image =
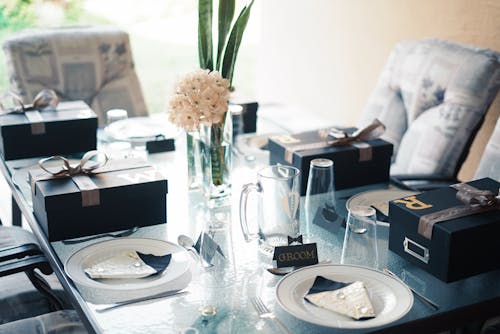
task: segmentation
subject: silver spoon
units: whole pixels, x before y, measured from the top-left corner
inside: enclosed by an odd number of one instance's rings
[[[136,226],[132,228],[122,232],[116,233],[107,233],[91,236],[89,237],[70,240],[62,240],[62,243],[68,245],[75,244],[92,240],[105,237],[110,237],[117,238],[129,236],[134,233],[138,230],[138,226]]]
[[[267,271],[275,275],[283,276],[297,269],[303,268],[305,266],[292,266],[292,267],[272,268],[266,268]],[[332,262],[329,260],[325,260],[317,263],[318,264],[326,264]]]
[[[192,253],[200,263],[202,263],[204,267],[210,267],[214,265],[209,263],[208,263],[202,259],[201,255],[198,252],[194,247],[195,243],[194,242],[189,236],[180,234],[182,235],[179,235],[177,240],[179,245],[186,249],[187,250],[192,252]]]

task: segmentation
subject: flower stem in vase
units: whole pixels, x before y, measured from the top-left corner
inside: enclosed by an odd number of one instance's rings
[[[225,122],[209,125],[200,125],[200,148],[202,159],[203,181],[203,188],[209,207],[216,207],[228,205],[231,192],[231,175],[232,157],[231,146],[232,134],[231,121],[227,116]]]

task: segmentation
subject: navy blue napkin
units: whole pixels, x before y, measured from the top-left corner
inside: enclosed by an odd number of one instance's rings
[[[146,277],[150,277],[161,273],[167,268],[171,260],[172,254],[168,254],[161,256],[157,256],[150,254],[144,254],[137,251],[138,252],[136,252],[142,261],[149,266],[153,268],[153,269],[157,272]]]
[[[321,276],[317,276],[314,281],[313,285],[309,290],[304,299],[311,303],[308,299],[307,295],[317,293],[329,291],[333,291],[341,289],[352,284],[354,282],[340,282],[332,280],[326,278]],[[358,319],[358,321],[367,320],[374,317],[365,317]]]
[[[384,222],[389,222],[389,217],[386,215],[381,211],[374,206],[372,205],[369,207],[372,207],[374,209],[376,213],[376,217],[377,221]]]
[[[345,287],[353,283],[351,282],[347,283],[343,282],[339,282],[332,280],[326,278],[322,276],[317,276],[312,287],[309,290],[307,294],[320,293],[321,292],[330,291],[334,291]],[[307,295],[304,297],[307,301]]]

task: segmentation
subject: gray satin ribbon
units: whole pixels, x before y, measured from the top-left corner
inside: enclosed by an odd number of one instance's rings
[[[106,154],[94,150],[86,152],[78,164],[72,166],[67,158],[60,156],[54,156],[40,160],[39,165],[46,174],[34,176],[31,182],[32,193],[35,193],[35,184],[39,181],[70,177],[81,192],[82,196],[82,207],[100,205],[100,200],[99,189],[89,176],[103,173],[143,168],[151,166],[146,161],[130,159],[120,160],[112,160],[113,163],[107,164],[108,158]],[[55,170],[47,166],[49,161],[62,161],[62,166]]]
[[[47,175],[39,177],[32,181],[32,189],[34,189],[34,185],[37,181],[63,177],[71,177],[73,181],[81,191],[82,201],[82,207],[95,206],[100,205],[100,196],[98,188],[88,175],[93,174],[95,170],[107,164],[108,158],[106,154],[94,150],[86,153],[84,155],[78,164],[71,166],[68,159],[62,156],[54,156],[40,160],[38,163],[41,169],[42,169],[49,174]],[[51,161],[61,161],[62,165],[59,170],[53,171],[46,164]]]
[[[324,148],[334,146],[352,145],[359,149],[359,161],[371,161],[373,155],[372,148],[366,141],[380,137],[385,131],[385,125],[375,118],[373,122],[364,128],[357,131],[351,135],[341,130],[334,128],[325,129],[319,131],[319,135],[324,140],[320,142],[298,145],[293,145],[285,146],[285,153],[284,158],[286,162],[291,163],[293,162],[293,156],[294,152]]]
[[[418,228],[418,233],[428,239],[432,239],[433,227],[437,223],[457,218],[478,214],[494,210],[500,210],[500,188],[497,196],[490,191],[480,190],[465,183],[461,183],[450,186],[453,188],[458,190],[456,197],[466,205],[457,206],[422,216],[419,221]]]
[[[46,133],[45,123],[42,116],[39,111],[40,110],[50,107],[54,110],[59,102],[58,97],[54,91],[49,89],[44,89],[38,93],[31,104],[24,105],[21,97],[13,92],[6,93],[6,96],[11,97],[17,106],[8,110],[0,101],[0,108],[1,112],[0,115],[11,114],[24,114],[30,123],[32,135],[40,135]]]

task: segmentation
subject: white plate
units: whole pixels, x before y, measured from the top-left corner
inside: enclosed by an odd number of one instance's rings
[[[158,136],[162,136],[166,138],[172,138],[177,136],[181,132],[169,122],[167,116],[162,114],[159,114],[148,117],[132,117],[127,119],[114,122],[104,128],[104,133],[111,139],[120,141],[137,142],[145,142],[157,139]]]
[[[73,254],[65,263],[65,271],[77,286],[86,300],[95,303],[109,303],[147,296],[171,290],[183,289],[189,284],[191,277],[189,256],[186,250],[175,244],[162,240],[143,238],[120,238],[93,244],[82,249]],[[104,279],[96,280],[92,279],[85,274],[84,269],[109,258],[119,253],[133,250],[158,256],[173,254],[168,267],[161,274],[150,277],[135,279]]]
[[[400,319],[410,310],[413,304],[413,296],[410,290],[402,281],[375,270],[363,267],[347,265],[316,265],[297,270],[284,277],[278,284],[276,288],[277,299],[282,308],[299,319],[318,325],[337,328],[370,328],[384,325]],[[365,285],[377,316],[371,319],[358,321],[346,316],[316,306],[306,301],[304,297],[312,286],[317,276],[322,276],[329,279],[342,282],[362,281]]]
[[[419,192],[405,190],[391,189],[384,189],[382,190],[375,190],[363,192],[357,194],[349,198],[346,203],[346,207],[348,210],[352,207],[357,206],[370,206],[372,205],[386,215],[388,215],[388,202],[392,200],[416,194]]]

